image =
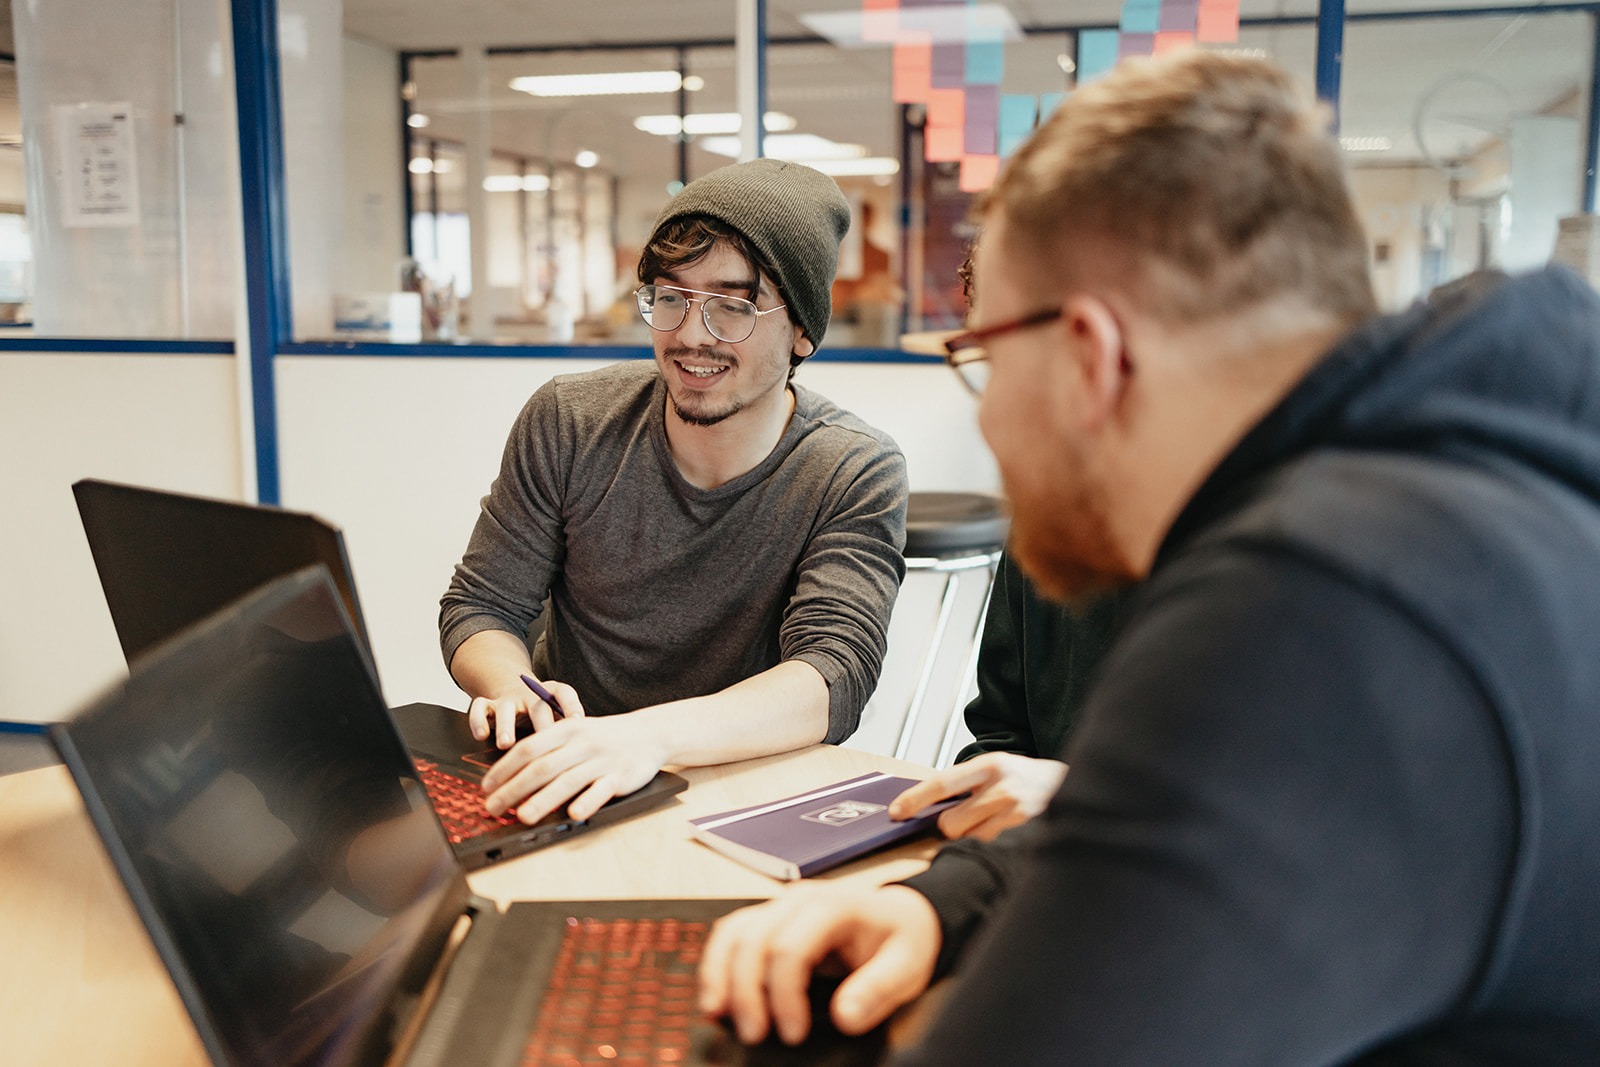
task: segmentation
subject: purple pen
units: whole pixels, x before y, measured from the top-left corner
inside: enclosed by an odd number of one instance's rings
[[[520,674],[522,681],[544,702],[550,707],[555,715],[559,717],[564,717],[564,713],[553,695],[539,682],[528,674]]]

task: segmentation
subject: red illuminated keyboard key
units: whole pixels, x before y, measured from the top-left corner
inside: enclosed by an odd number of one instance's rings
[[[520,825],[512,813],[499,816],[490,815],[484,807],[484,795],[478,783],[449,774],[430,761],[418,758],[415,763],[423,784],[452,844],[459,843],[500,827]]]
[[[523,1067],[563,1067],[580,1064],[673,1064],[685,1061],[690,1050],[690,1027],[698,1017],[694,996],[695,974],[708,927],[705,923],[668,919],[597,920],[590,918],[569,918],[536,1025],[524,1048]]]

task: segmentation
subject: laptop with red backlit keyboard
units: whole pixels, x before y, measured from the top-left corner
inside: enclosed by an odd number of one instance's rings
[[[504,911],[471,893],[325,571],[316,567],[273,582],[139,659],[128,680],[51,732],[106,850],[178,991],[212,1062],[222,1067],[351,1067],[372,1064],[550,1067],[574,1064],[869,1064],[884,1050],[882,1032],[860,1040],[825,1031],[793,1050],[773,1043],[748,1050],[694,1011],[695,972],[710,923],[743,901],[681,900],[511,903]]]
[[[523,1062],[532,1066],[567,1056],[580,1062],[591,1053],[620,1063],[649,1056],[652,1062],[683,1062],[690,1054],[693,1027],[698,1020],[695,1006],[697,965],[709,929],[705,922],[674,917],[605,920],[589,916],[569,917],[544,994],[534,1028],[523,1048]]]
[[[274,579],[318,563],[327,568],[374,673],[367,634],[341,530],[314,515],[85,478],[72,487],[117,635],[130,665],[171,636]],[[487,814],[478,782],[500,752],[472,738],[465,714],[439,705],[418,703],[392,709],[396,723],[420,769],[425,762],[428,794],[438,799],[440,819],[450,821],[452,846],[462,863],[471,869],[507,859],[654,808],[688,785],[681,777],[663,771],[639,791],[612,800],[589,820],[579,822],[558,811],[532,826]]]
[[[491,815],[485,810],[482,792],[467,782],[443,771],[433,762],[425,758],[414,758],[413,762],[451,844],[456,845],[504,826],[518,825],[518,820],[511,814]]]
[[[513,818],[491,816],[483,806],[481,776],[501,753],[472,737],[466,715],[434,704],[408,704],[390,709],[390,715],[405,742],[459,860],[470,869],[507,859],[567,838],[651,810],[687,787],[687,781],[674,773],[660,772],[640,790],[611,800],[586,821],[575,821],[562,809],[529,826]]]

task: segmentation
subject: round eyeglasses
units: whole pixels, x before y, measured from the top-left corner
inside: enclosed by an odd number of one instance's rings
[[[785,309],[785,304],[762,311],[749,299],[669,286],[649,284],[634,290],[639,311],[647,326],[656,331],[669,332],[679,329],[685,320],[691,303],[700,303],[703,325],[711,335],[726,343],[738,343],[750,338],[762,316]]]

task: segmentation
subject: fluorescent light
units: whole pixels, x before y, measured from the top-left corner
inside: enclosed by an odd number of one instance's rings
[[[740,114],[734,112],[690,114],[681,121],[681,130],[693,136],[737,134],[742,125]],[[676,137],[680,132],[680,118],[673,114],[642,116],[634,120],[634,126],[641,131],[662,136]],[[765,130],[782,132],[794,129],[798,122],[792,115],[770,111],[764,115],[763,125]]]
[[[866,148],[861,145],[835,142],[817,135],[785,133],[766,137],[763,141],[763,151],[769,157],[810,164],[818,160],[858,159],[866,156]],[[740,155],[741,147],[739,138],[734,136],[705,137],[697,143],[708,152],[732,158]]]
[[[805,162],[820,172],[834,177],[851,176],[864,176],[883,178],[898,173],[900,169],[899,161],[890,157],[863,157],[852,159],[820,160],[810,160]]]
[[[840,47],[855,48],[903,44],[995,42],[1022,40],[1024,35],[1009,9],[1002,4],[987,3],[970,6],[945,5],[923,8],[901,7],[897,10],[884,12],[842,11],[803,15],[799,18],[809,29]]]
[[[1355,153],[1366,152],[1381,152],[1391,150],[1394,144],[1390,138],[1381,136],[1345,136],[1339,138],[1341,147],[1346,151]]]
[[[492,175],[484,179],[483,188],[490,192],[515,192],[519,191],[536,192],[544,192],[549,189],[550,180],[547,174],[530,174],[525,176],[513,175]]]
[[[676,70],[617,72],[595,74],[528,76],[514,78],[509,84],[512,89],[541,97],[563,97],[638,94],[676,92],[684,82]]]
[[[428,115],[420,113],[413,113],[407,119],[407,125],[412,128],[418,129],[427,127],[432,122]]]
[[[736,136],[714,136],[701,139],[698,143],[700,147],[711,153],[732,158],[739,156],[742,150],[742,144],[740,138]]]
[[[573,160],[577,166],[584,169],[592,168],[598,164],[599,160],[599,155],[591,150],[584,149],[577,152]]]
[[[447,173],[454,169],[450,160],[444,159],[431,160],[426,157],[419,156],[411,159],[408,165],[408,169],[412,174]]]

